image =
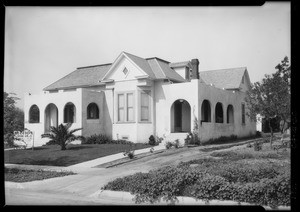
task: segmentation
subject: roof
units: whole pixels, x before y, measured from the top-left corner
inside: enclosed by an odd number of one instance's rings
[[[171,63],[168,65],[172,68],[177,67],[190,67],[190,61],[186,61],[182,62]]]
[[[200,77],[206,84],[213,84],[215,87],[227,89],[238,89],[240,85],[242,78],[244,74],[247,69],[246,67],[241,67],[237,68],[234,68],[224,69],[205,71],[199,71]]]
[[[105,64],[103,65],[91,66],[78,68],[74,71],[64,77],[53,83],[45,88],[43,89],[46,90],[52,90],[71,87],[79,87],[88,86],[99,85],[99,80],[101,80],[109,69],[111,65],[112,64]]]

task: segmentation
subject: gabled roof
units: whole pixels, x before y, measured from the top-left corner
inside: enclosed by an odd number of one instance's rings
[[[78,68],[74,71],[62,78],[43,89],[44,90],[52,90],[65,88],[72,87],[81,87],[88,86],[99,85],[99,80],[102,80],[105,74],[109,69],[111,65],[112,64],[105,64],[103,65],[91,66]]]
[[[200,76],[201,79],[207,84],[213,84],[214,86],[218,88],[231,89],[239,89],[242,79],[242,78],[247,70],[247,68],[245,67],[239,67],[241,68],[237,68],[221,69],[217,70],[203,71],[199,72]]]

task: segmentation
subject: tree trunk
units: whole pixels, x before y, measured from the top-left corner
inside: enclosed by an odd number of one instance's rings
[[[61,142],[61,150],[66,150],[66,144],[63,142]]]
[[[270,146],[272,150],[272,146],[273,134],[273,130],[271,124],[271,118],[270,120],[269,118],[268,123],[270,130],[271,134],[270,141]]]

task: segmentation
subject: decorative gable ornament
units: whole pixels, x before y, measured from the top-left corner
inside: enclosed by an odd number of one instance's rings
[[[124,76],[125,74],[125,77],[128,73],[129,72],[126,67],[123,69]]]

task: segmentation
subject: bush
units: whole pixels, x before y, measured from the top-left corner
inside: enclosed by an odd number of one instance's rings
[[[289,172],[275,173],[276,167],[271,167],[275,170],[267,169],[267,166],[259,167],[257,172],[254,165],[247,172],[247,168],[237,164],[225,166],[223,170],[219,170],[212,166],[209,174],[202,168],[189,168],[186,163],[181,163],[178,167],[170,166],[165,167],[145,173],[139,173],[112,181],[103,187],[103,189],[122,191],[126,191],[136,195],[135,197],[136,203],[147,202],[153,203],[158,201],[162,198],[172,202],[176,201],[176,196],[188,196],[208,200],[214,199],[225,200],[231,200],[261,205],[268,205],[274,207],[280,205],[290,205],[290,176]],[[206,161],[212,161],[211,159],[202,161],[204,165]],[[250,178],[257,178],[255,181]],[[237,176],[239,179],[234,180]],[[219,167],[223,167],[222,163]],[[211,172],[212,169],[216,172]],[[218,162],[213,164],[219,164]],[[247,175],[245,179],[244,175]]]
[[[152,134],[149,138],[149,145],[150,145],[154,146],[156,143],[155,139],[153,135]]]
[[[262,135],[260,131],[256,131],[256,137],[260,138],[261,136],[262,138]]]
[[[255,151],[260,151],[262,148],[263,143],[259,142],[260,141],[255,141],[253,145]]]
[[[82,140],[82,144],[126,144],[131,145],[135,143],[129,141],[120,139],[116,140],[111,140],[108,136],[101,134],[95,134],[88,137],[83,141]]]
[[[82,140],[82,144],[102,144],[109,143],[110,141],[109,137],[105,135],[101,134],[96,134],[92,135],[88,137],[83,141]]]
[[[135,158],[134,157],[134,150],[128,150],[124,152],[123,155],[126,156],[127,156],[131,159]]]
[[[189,133],[185,139],[184,139],[185,141],[185,145],[200,145],[200,140],[198,136],[198,134],[193,133]]]
[[[229,141],[233,141],[237,140],[237,136],[233,134],[229,136],[220,136],[220,137],[215,139],[211,139],[207,142],[205,143],[206,145],[211,144],[220,144],[225,143]]]

